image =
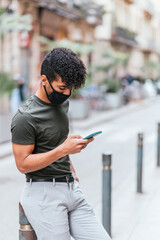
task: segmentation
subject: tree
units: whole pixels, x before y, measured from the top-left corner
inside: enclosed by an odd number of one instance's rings
[[[101,83],[102,85],[106,85],[107,91],[108,92],[116,92],[119,90],[120,86],[120,81],[118,73],[120,68],[125,67],[126,67],[128,63],[129,55],[122,52],[107,52],[102,55],[102,59],[104,63],[101,65],[96,66],[96,68],[95,68],[97,72],[101,72],[104,73],[104,78],[103,78]]]
[[[146,60],[144,63],[143,68],[142,66],[142,70],[144,73],[144,77],[147,78],[155,78],[160,77],[160,67],[159,63],[152,60]]]

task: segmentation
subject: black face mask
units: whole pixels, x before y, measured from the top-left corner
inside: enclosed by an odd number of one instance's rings
[[[57,105],[61,104],[69,98],[71,94],[71,90],[70,93],[69,95],[68,95],[61,93],[55,90],[54,89],[50,83],[49,81],[49,83],[52,89],[53,90],[51,94],[48,94],[45,85],[44,87],[46,94],[48,98],[51,103]]]

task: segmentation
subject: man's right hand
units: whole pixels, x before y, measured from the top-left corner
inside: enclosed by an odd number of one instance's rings
[[[48,166],[60,158],[70,154],[80,153],[82,149],[87,146],[88,143],[94,140],[93,138],[85,140],[82,140],[82,137],[78,135],[73,135],[69,137],[63,142],[63,143],[56,148],[50,151],[42,153],[33,154],[33,153],[35,146],[34,144],[30,145],[23,145],[12,143],[14,155],[16,162],[17,168],[18,168],[20,172],[25,173],[31,172],[39,170]]]
[[[93,138],[82,140],[82,137],[79,135],[72,135],[70,136],[63,142],[61,146],[63,147],[63,151],[66,155],[80,153],[82,149],[86,147],[88,144],[89,143],[93,141],[95,139]]]

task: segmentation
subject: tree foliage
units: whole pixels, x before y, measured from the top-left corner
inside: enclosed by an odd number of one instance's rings
[[[71,40],[65,39],[58,41],[54,41],[47,38],[43,36],[40,36],[40,41],[42,44],[41,50],[44,51],[49,51],[56,47],[63,47],[68,48],[72,50],[79,55],[84,54],[88,54],[93,51],[94,47],[93,44],[85,44],[69,41]]]
[[[29,14],[25,15],[9,14],[2,12],[4,13],[0,15],[0,20],[1,24],[0,29],[0,35],[5,34],[5,32],[14,31],[31,31],[32,29],[32,16]]]
[[[121,87],[120,80],[118,74],[118,70],[122,67],[126,67],[128,63],[129,55],[122,52],[104,52],[102,56],[103,63],[101,65],[97,65],[95,68],[95,71],[98,72],[102,72],[104,77],[103,78],[101,82],[101,84],[106,86],[107,92],[117,92],[120,88]]]
[[[14,87],[14,81],[12,79],[11,75],[8,73],[4,72],[0,72],[0,95],[3,95],[7,93],[7,94],[11,94],[12,91]]]

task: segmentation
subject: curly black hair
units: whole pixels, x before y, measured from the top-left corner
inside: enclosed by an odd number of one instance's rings
[[[62,82],[64,82],[68,88],[77,89],[81,87],[85,84],[86,76],[87,75],[86,68],[84,64],[80,59],[72,50],[65,48],[55,48],[47,54],[43,60],[41,67],[41,75],[45,75],[47,77],[48,81],[53,82],[53,81],[58,79],[58,76],[60,76],[62,80]]]

